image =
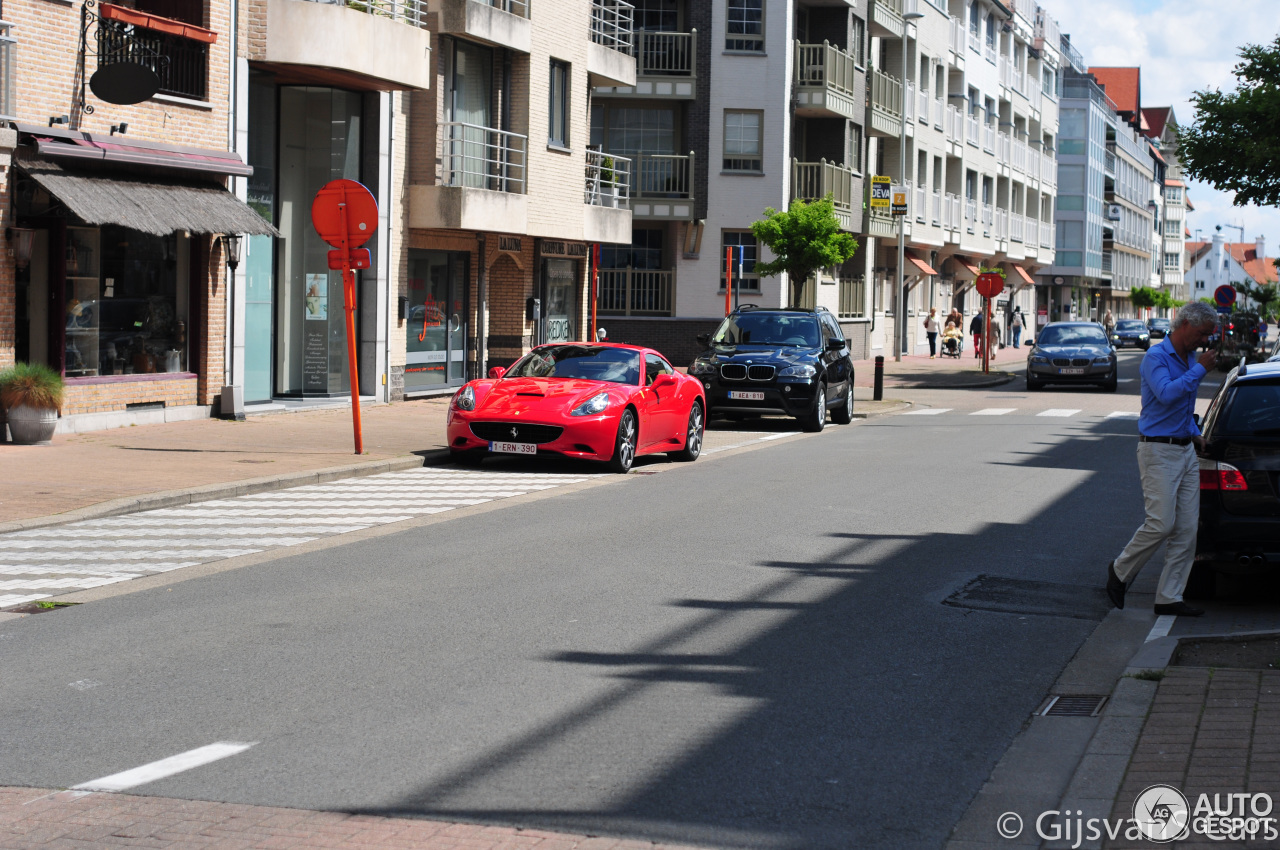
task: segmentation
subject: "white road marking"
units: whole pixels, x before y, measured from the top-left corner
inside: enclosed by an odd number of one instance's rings
[[[759,441],[767,441],[779,439],[786,437],[793,436],[802,432],[784,432],[781,433],[770,435],[759,438]]]
[[[83,691],[98,687],[103,684],[97,680],[85,679],[70,683],[68,687],[81,691]]]
[[[44,599],[49,598],[50,594],[32,594],[28,595],[10,594],[0,594],[0,609],[17,606]]]
[[[236,742],[218,742],[128,770],[73,786],[73,790],[117,792],[137,787],[240,753],[254,746],[257,742],[242,743]]]
[[[970,415],[977,416],[996,416],[1008,414],[1016,411],[1016,408],[987,408],[972,412]]]
[[[1082,411],[1079,409],[1049,409],[1036,414],[1039,417],[1070,417]]]
[[[1124,379],[1117,379],[1117,383],[1126,383],[1133,382],[1136,380],[1133,378],[1126,378]]]
[[[947,408],[931,408],[927,409],[922,409],[908,411],[902,415],[936,415],[952,411],[952,409]]]
[[[1168,635],[1176,619],[1176,615],[1159,615],[1144,642],[1149,642]]]
[[[1115,411],[1106,415],[1105,419],[1139,419],[1140,414],[1136,412]]]

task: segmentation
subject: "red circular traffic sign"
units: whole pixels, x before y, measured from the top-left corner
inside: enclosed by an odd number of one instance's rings
[[[1229,285],[1221,285],[1215,289],[1214,298],[1217,305],[1224,308],[1231,307],[1235,302],[1237,297],[1235,288]]]
[[[987,272],[978,275],[976,279],[976,288],[979,294],[986,298],[993,298],[999,295],[1005,289],[1005,280],[1001,275],[991,272]]]
[[[356,248],[364,244],[373,234],[377,226],[378,212],[377,202],[370,190],[356,180],[339,179],[330,182],[318,191],[313,201],[311,213],[314,227],[324,241],[335,248],[341,248],[345,240],[347,248]],[[346,229],[342,225],[344,205],[346,214]]]

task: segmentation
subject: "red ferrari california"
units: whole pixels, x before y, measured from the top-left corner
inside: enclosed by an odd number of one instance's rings
[[[706,403],[701,382],[678,372],[657,352],[637,346],[606,343],[557,343],[537,347],[506,370],[495,366],[488,378],[467,383],[453,396],[447,416],[447,435],[452,456],[459,463],[475,465],[489,454],[534,455],[552,453],[570,457],[607,462],[612,471],[626,474],[639,454],[667,453],[681,461],[693,461],[700,455],[704,432]]]

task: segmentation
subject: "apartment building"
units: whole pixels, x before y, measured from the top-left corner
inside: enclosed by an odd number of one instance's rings
[[[231,0],[137,0],[128,3],[66,4],[35,0],[8,0],[0,28],[0,65],[5,71],[0,93],[0,178],[0,204],[9,250],[0,254],[0,367],[18,360],[47,363],[67,379],[62,430],[99,427],[131,421],[207,416],[226,381],[228,234],[274,235],[276,230],[229,190],[229,184],[252,172],[234,150],[230,114],[237,46],[247,22]]]
[[[1176,300],[1189,300],[1184,278],[1184,271],[1187,267],[1187,214],[1191,207],[1178,155],[1178,123],[1171,107],[1142,108],[1144,130],[1165,166],[1164,178],[1157,199],[1161,207],[1160,250],[1160,284]]]
[[[631,243],[602,250],[599,303],[601,320],[613,338],[653,344],[681,363],[696,354],[695,335],[715,327],[729,302],[777,307],[790,302],[789,284],[784,276],[762,279],[755,271],[756,260],[769,258],[749,230],[768,207],[785,210],[793,199],[815,200],[831,193],[841,228],[856,234],[863,228],[866,71],[869,24],[866,0],[831,5],[802,2],[639,0],[635,5],[637,85],[594,89],[591,140],[609,154],[633,160]],[[869,338],[860,260],[824,271],[809,283],[803,300],[837,311],[855,350],[865,356]],[[880,19],[902,28],[901,3],[880,3]],[[725,297],[725,249],[734,250],[733,284]]]
[[[1141,113],[1136,68],[1083,70],[1082,63],[1073,62],[1063,79],[1058,166],[1057,251],[1055,263],[1042,271],[1038,308],[1048,320],[1099,319],[1109,309],[1116,318],[1136,314],[1128,295],[1134,288],[1159,283],[1158,192],[1157,175],[1163,181],[1164,165],[1140,128]],[[1064,54],[1070,44],[1064,37]]]
[[[1053,257],[1052,225],[1058,176],[1054,158],[1059,134],[1058,83],[1061,65],[1057,24],[1043,8],[1031,3],[1003,3],[990,0],[920,1],[913,10],[918,16],[898,38],[881,32],[872,44],[869,171],[889,175],[908,189],[909,211],[905,221],[904,304],[897,303],[897,221],[873,211],[869,216],[867,270],[870,286],[868,309],[875,318],[871,344],[872,351],[915,353],[927,351],[920,315],[935,306],[944,315],[953,305],[967,315],[982,309],[973,285],[980,268],[1003,268],[1009,288],[996,304],[997,318],[1005,319],[1016,305],[1029,317],[1035,304],[1034,274]],[[898,132],[899,121],[905,133],[905,145]]]

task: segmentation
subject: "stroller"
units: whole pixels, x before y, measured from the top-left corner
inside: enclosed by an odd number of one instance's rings
[[[963,350],[963,343],[964,337],[960,336],[948,337],[944,336],[939,340],[940,348],[940,354],[947,357],[960,358]]]

